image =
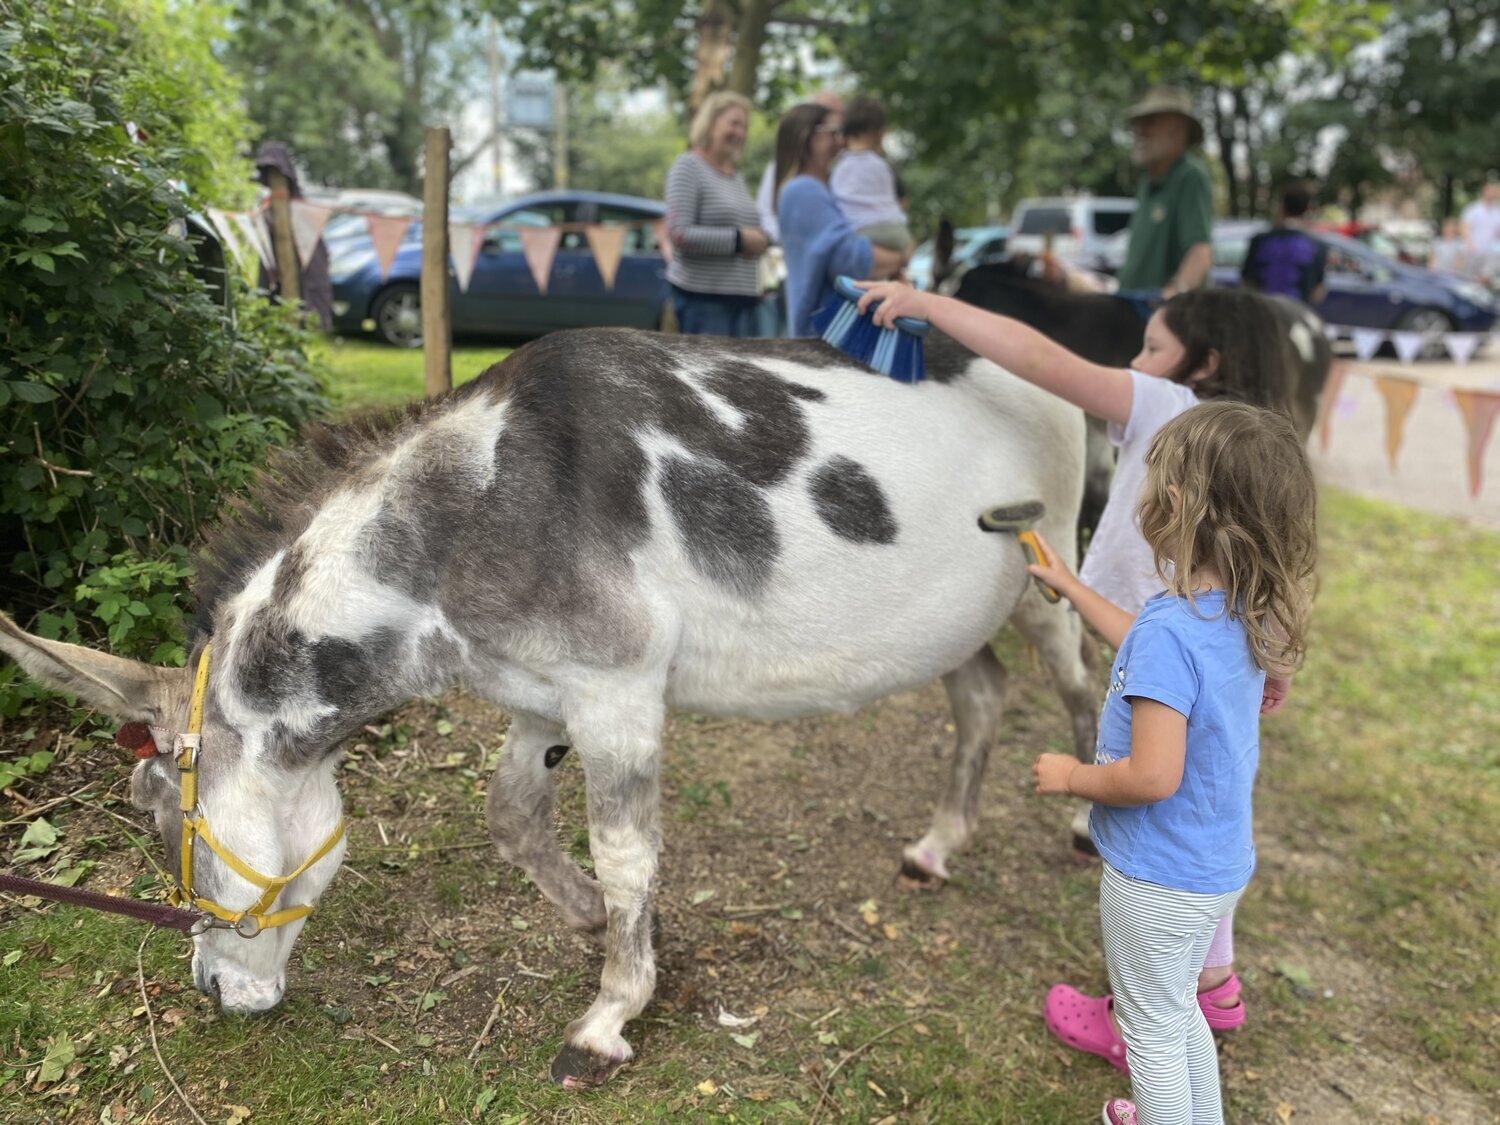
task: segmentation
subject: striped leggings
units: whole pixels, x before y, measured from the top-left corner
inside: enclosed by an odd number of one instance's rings
[[[1244,888],[1221,894],[1197,894],[1131,878],[1104,862],[1099,904],[1107,964],[1121,1036],[1127,1046],[1134,1100],[1141,1125],[1223,1125],[1217,1054],[1212,1035],[1196,1001],[1196,981],[1219,921],[1233,910]]]

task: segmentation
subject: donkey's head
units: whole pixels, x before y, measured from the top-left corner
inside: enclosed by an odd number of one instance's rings
[[[38,681],[73,695],[122,721],[148,724],[152,735],[131,778],[131,800],[154,815],[165,845],[167,874],[186,883],[192,905],[208,914],[209,927],[194,935],[194,985],[217,998],[226,1012],[251,1013],[272,1008],[284,994],[286,964],[303,919],[298,906],[311,906],[329,885],[343,853],[340,806],[331,754],[293,759],[274,753],[279,731],[234,688],[231,662],[215,653],[201,692],[202,714],[195,774],[180,768],[182,736],[188,733],[201,647],[187,669],[162,668],[28,635],[0,614],[0,648]],[[191,860],[185,872],[182,861],[184,838],[190,838]],[[191,810],[182,809],[185,777]],[[282,888],[277,877],[297,874]]]

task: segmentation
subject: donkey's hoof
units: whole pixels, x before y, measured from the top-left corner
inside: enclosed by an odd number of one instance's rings
[[[550,1065],[551,1081],[567,1089],[585,1089],[601,1086],[614,1076],[628,1060],[628,1055],[622,1053],[617,1056],[603,1056],[585,1048],[565,1043]]]
[[[897,876],[897,883],[899,888],[906,891],[927,892],[934,892],[939,890],[948,882],[945,876],[926,870],[909,859],[904,861]]]
[[[1100,856],[1098,851],[1091,839],[1085,835],[1081,836],[1075,833],[1072,838],[1072,858],[1075,863],[1081,866],[1088,866],[1099,860]]]

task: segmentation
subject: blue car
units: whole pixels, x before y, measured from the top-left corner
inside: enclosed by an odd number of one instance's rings
[[[490,207],[452,210],[450,221],[509,224],[487,233],[466,292],[461,293],[449,267],[451,322],[455,335],[536,336],[559,328],[590,326],[658,327],[669,298],[664,262],[650,224],[666,215],[664,204],[643,198],[584,191],[548,191]],[[353,334],[372,328],[383,341],[402,348],[421,346],[420,281],[422,223],[412,223],[384,280],[370,238],[342,241],[330,259],[336,331]],[[553,263],[547,293],[539,292],[524,255],[517,225],[545,226],[564,223],[631,223],[612,289],[606,289],[583,232],[564,232]]]
[[[1326,294],[1315,310],[1327,323],[1339,326],[1419,332],[1488,332],[1498,319],[1494,297],[1473,281],[1391,259],[1360,241],[1329,231],[1309,230],[1305,233],[1327,246]],[[1215,224],[1213,233],[1214,283],[1224,285],[1237,285],[1250,239],[1267,225],[1263,223],[1232,221]]]

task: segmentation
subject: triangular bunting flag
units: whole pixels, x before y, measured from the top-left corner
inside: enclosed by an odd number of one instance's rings
[[[1331,341],[1335,341],[1341,338],[1343,334],[1343,329],[1339,326],[1332,324],[1324,323],[1324,335]]]
[[[456,282],[461,293],[466,293],[484,241],[486,228],[482,224],[457,222],[449,224],[449,246]]]
[[[1335,360],[1332,364],[1321,394],[1319,405],[1319,434],[1320,450],[1326,453],[1330,442],[1330,425],[1346,372],[1346,366],[1343,361]]]
[[[1386,449],[1390,465],[1394,469],[1404,430],[1404,426],[1418,389],[1418,384],[1410,379],[1387,375],[1376,375],[1376,386],[1386,403]]]
[[[1424,333],[1419,332],[1400,331],[1391,333],[1391,338],[1401,364],[1411,364],[1420,353],[1425,341]]]
[[[1357,357],[1363,362],[1373,357],[1386,338],[1386,332],[1375,329],[1355,328],[1351,333]]]
[[[658,219],[652,225],[653,234],[655,239],[656,245],[664,260],[668,265],[673,261],[673,248],[665,219]]]
[[[269,273],[275,275],[274,257],[271,251],[269,237],[265,225],[264,213],[259,212],[229,213],[229,217],[248,245],[252,247],[261,266]]]
[[[544,295],[547,291],[552,266],[562,233],[558,226],[542,227],[520,227],[519,232],[524,255],[538,289]]]
[[[1484,338],[1483,334],[1475,333],[1444,333],[1442,339],[1449,356],[1457,363],[1462,364],[1467,363],[1477,350],[1480,343]]]
[[[365,215],[378,260],[382,281],[388,276],[398,250],[412,221],[410,217],[368,214]]]
[[[1465,421],[1468,434],[1468,471],[1471,497],[1478,498],[1481,489],[1483,455],[1497,416],[1500,412],[1500,393],[1477,390],[1454,389],[1453,394]]]
[[[595,259],[596,265],[607,291],[612,290],[622,254],[626,230],[624,226],[590,224],[585,230],[587,240]]]
[[[213,228],[219,237],[226,252],[239,268],[242,274],[252,263],[251,256],[254,252],[241,231],[237,228],[229,214],[214,208],[208,208],[206,213]]]
[[[293,198],[290,203],[293,237],[301,268],[306,269],[314,254],[321,237],[321,233],[332,214],[332,208]]]

